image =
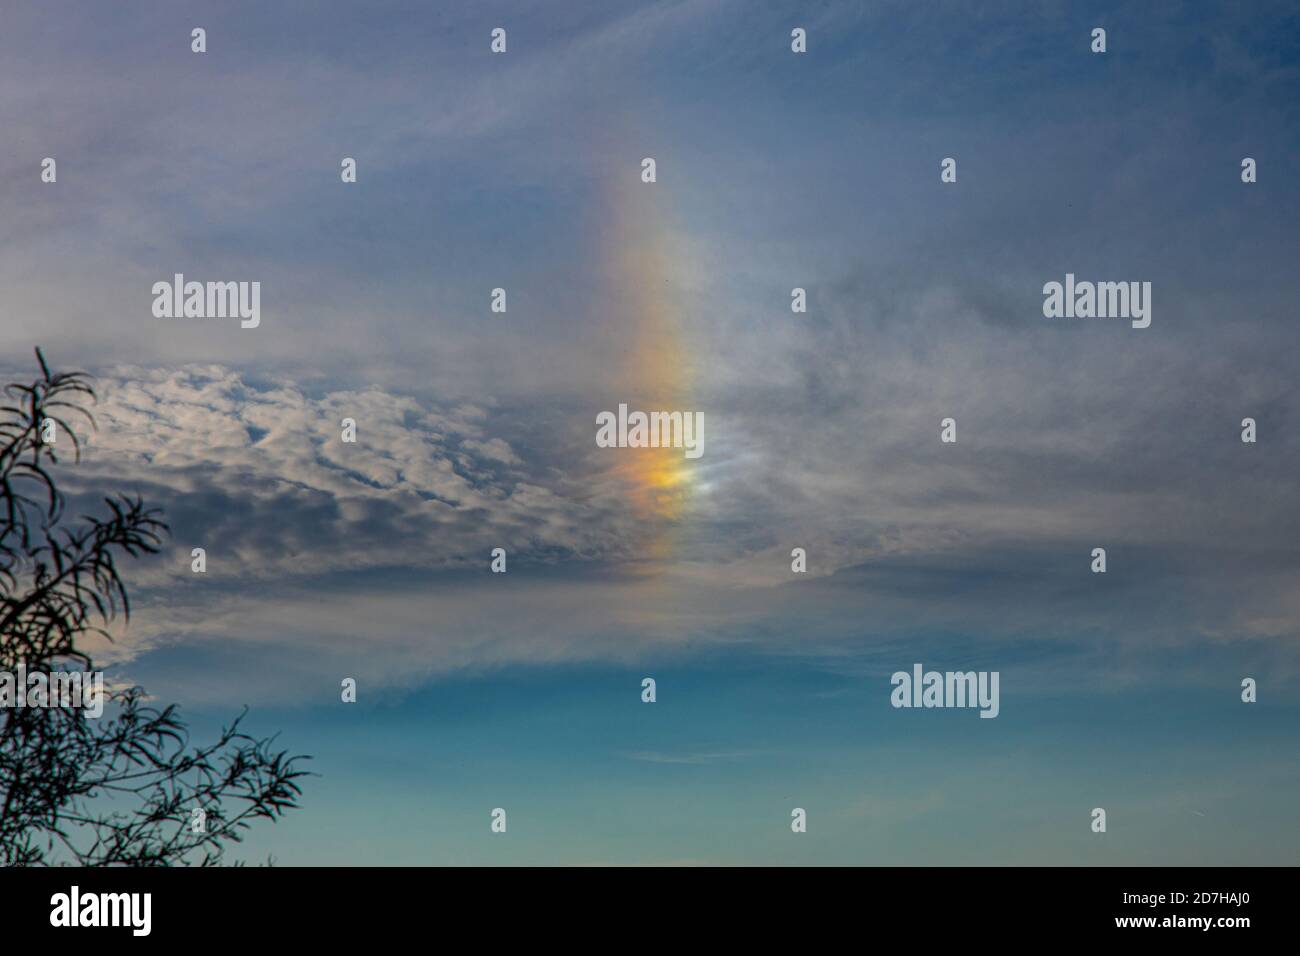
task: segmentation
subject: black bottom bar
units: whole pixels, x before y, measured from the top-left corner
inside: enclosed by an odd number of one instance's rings
[[[457,869],[237,868],[199,870],[57,869],[7,869],[0,873],[6,908],[20,939],[51,934],[91,944],[112,939],[128,945],[177,942],[285,944],[405,941],[414,932],[433,929],[472,941],[655,942],[675,946],[686,938],[758,942],[866,939],[903,932],[926,946],[949,939],[968,942],[1109,937],[1180,944],[1197,938],[1223,944],[1284,931],[1295,871],[1281,868],[1004,869],[1000,868],[628,870]],[[135,935],[145,925],[144,897],[117,894],[148,894],[147,935]],[[71,926],[75,922],[116,922],[119,926]]]

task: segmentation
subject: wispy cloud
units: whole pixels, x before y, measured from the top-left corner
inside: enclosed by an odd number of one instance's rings
[[[640,751],[620,755],[627,759],[641,762],[682,765],[708,765],[722,763],[731,763],[752,758],[758,754],[753,751],[714,752],[689,752],[673,753]]]

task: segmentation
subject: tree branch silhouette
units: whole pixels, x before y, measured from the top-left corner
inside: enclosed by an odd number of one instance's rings
[[[193,746],[175,706],[154,707],[140,687],[106,691],[104,716],[92,719],[81,707],[0,707],[0,862],[13,866],[70,862],[81,865],[215,865],[255,820],[276,820],[299,803],[302,758],[274,748],[275,738],[257,739],[240,730],[246,709],[208,744]],[[158,510],[146,508],[140,498],[105,497],[105,515],[84,515],[70,528],[55,473],[60,461],[56,446],[43,438],[53,422],[53,435],[67,435],[76,462],[82,449],[70,420],[96,426],[88,407],[96,395],[85,373],[53,373],[37,348],[40,377],[30,384],[8,384],[0,411],[0,672],[92,670],[80,639],[95,633],[112,641],[107,625],[130,617],[130,601],[118,564],[122,556],[134,559],[158,553],[168,529]],[[197,806],[207,814],[201,831],[192,827],[190,811]]]

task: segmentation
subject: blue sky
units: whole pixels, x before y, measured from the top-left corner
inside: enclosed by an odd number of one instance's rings
[[[1279,758],[1294,748],[1294,708],[1263,704],[1253,711],[1213,693],[1159,690],[1098,696],[1085,689],[1009,700],[996,721],[982,721],[972,712],[918,711],[904,721],[884,701],[888,675],[849,680],[808,661],[754,662],[732,658],[656,668],[665,691],[654,707],[638,702],[639,672],[605,668],[537,671],[448,680],[404,698],[365,708],[360,716],[267,712],[258,723],[318,742],[312,806],[274,829],[253,834],[247,852],[274,853],[280,862],[380,864],[619,863],[1006,865],[1291,864],[1295,770]],[[507,807],[511,830],[495,841],[488,832],[488,808]],[[1106,805],[1111,829],[1100,837],[1087,829],[1088,810]],[[809,811],[809,832],[796,837],[787,825],[795,805]]]
[[[1300,624],[1296,318],[1297,12],[1288,4],[679,3],[179,3],[27,5],[8,13],[0,36],[2,367],[21,377],[37,344],[55,365],[98,375],[100,429],[65,482],[80,505],[111,489],[139,493],[166,510],[174,535],[167,552],[128,571],[138,614],[95,658],[210,726],[248,705],[253,726],[316,758],[301,812],[251,835],[245,854],[292,863],[1294,863]],[[696,462],[594,444],[595,414],[619,405],[700,409],[708,422],[706,454]],[[1001,672],[1001,715],[890,708],[888,676],[914,664]],[[1153,283],[1153,325],[1044,319],[1041,287],[1066,276]],[[262,324],[153,317],[151,284],[179,272],[192,279],[261,281]],[[508,809],[509,834],[489,834],[489,810]],[[342,677],[359,680],[359,703],[338,702]],[[958,444],[939,443],[939,420],[957,418]],[[506,575],[487,571],[492,547],[509,551]],[[794,806],[809,809],[808,834],[789,832]],[[1104,837],[1087,828],[1094,806],[1111,815]],[[358,421],[358,444],[339,443],[342,417]],[[808,550],[808,574],[790,573],[791,548]],[[789,52],[793,27],[808,29],[808,54]],[[208,573],[189,572],[193,546],[208,549]],[[657,678],[659,701],[640,703],[641,677]],[[58,159],[58,183],[38,181],[44,156]],[[508,289],[508,313],[488,311],[494,287]],[[208,30],[208,53],[189,52],[193,27]],[[1259,681],[1259,703],[1239,701],[1245,676]],[[939,182],[942,158],[957,158],[958,182]],[[790,312],[791,288],[807,289],[808,313]],[[1088,572],[1096,546],[1108,549],[1107,574]],[[1108,53],[1088,51],[1095,26],[1107,28]],[[508,53],[488,51],[496,26],[508,29]],[[1259,422],[1257,444],[1238,440],[1245,416]],[[341,158],[357,159],[358,182],[340,182]],[[1259,182],[1240,182],[1245,156],[1258,160]],[[657,159],[658,182],[639,181],[645,156]]]

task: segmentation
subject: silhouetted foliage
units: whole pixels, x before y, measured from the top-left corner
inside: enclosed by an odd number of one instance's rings
[[[239,730],[242,713],[209,744],[193,747],[175,706],[153,707],[140,687],[106,689],[104,715],[92,718],[81,707],[0,708],[0,862],[11,864],[215,865],[253,820],[275,820],[298,803],[302,758],[274,749],[274,739],[256,739]],[[80,639],[95,632],[111,639],[106,626],[131,614],[128,593],[119,572],[119,558],[157,554],[167,529],[157,510],[147,508],[139,498],[106,498],[103,516],[83,515],[70,527],[54,473],[59,442],[70,441],[75,462],[82,451],[71,422],[92,426],[93,388],[84,373],[52,373],[38,348],[41,377],[29,385],[9,384],[0,413],[0,671],[92,670]],[[207,813],[203,832],[191,829],[191,809],[198,807]],[[55,422],[56,444],[43,441],[43,422]]]

